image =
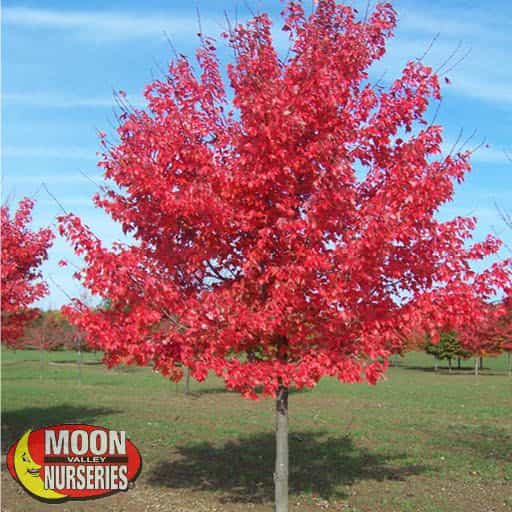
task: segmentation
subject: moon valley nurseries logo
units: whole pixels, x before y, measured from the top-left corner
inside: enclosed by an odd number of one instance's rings
[[[11,446],[7,455],[7,467],[13,478],[33,497],[48,502],[59,502],[67,500],[82,500],[101,497],[129,489],[141,471],[142,461],[139,451],[127,437],[125,431],[117,431],[98,426],[79,424],[62,424],[45,427],[37,430],[27,430],[16,443]]]

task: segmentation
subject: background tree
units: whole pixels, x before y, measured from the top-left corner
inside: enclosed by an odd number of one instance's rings
[[[441,360],[448,360],[450,373],[452,369],[452,362],[454,358],[463,359],[470,357],[471,353],[464,349],[459,340],[456,333],[453,331],[450,331],[441,333],[439,342],[435,344],[429,341],[427,343],[424,350],[429,354],[433,355],[437,361]],[[436,363],[436,370],[437,368],[437,362]]]
[[[69,346],[73,338],[75,328],[70,325],[67,319],[63,318],[60,312],[50,310],[41,312],[40,315],[25,326],[24,334],[22,338],[24,348],[31,348],[39,350],[40,360],[40,379],[43,378],[45,358],[45,353],[63,348]]]
[[[512,376],[512,286],[508,289],[503,302],[504,311],[498,324],[502,341],[502,349],[507,353],[508,365],[508,372],[509,376]],[[512,215],[510,212],[498,207],[498,210],[505,225],[508,229],[512,230]],[[512,254],[512,247],[507,246],[508,251]],[[507,156],[512,163],[512,158],[508,155]]]
[[[509,292],[503,302],[503,312],[497,324],[498,330],[497,334],[501,339],[501,348],[507,355],[508,376],[512,376],[512,292]]]
[[[511,367],[510,354],[512,347],[512,302],[509,290],[506,295],[499,303],[481,305],[486,314],[480,323],[463,332],[464,335],[463,342],[467,349],[471,351],[475,358],[475,376],[482,368],[482,359],[486,356],[496,356],[504,352],[507,352],[508,366],[508,372],[511,373]]]
[[[281,60],[272,43],[270,19],[264,13],[224,34],[235,56],[227,71],[230,94],[226,93],[213,40],[205,37],[197,54],[199,74],[182,55],[170,64],[167,76],[146,86],[147,109],[124,110],[120,115],[119,140],[111,146],[102,135],[105,152],[100,165],[112,186],[93,199],[132,235],[134,242],[106,247],[75,215],[62,216],[60,228],[86,263],[78,277],[91,292],[111,301],[109,310],[91,309],[77,300],[65,310],[73,322],[86,334],[89,343],[103,349],[109,366],[121,361],[148,364],[172,379],[181,379],[183,364],[200,381],[212,370],[231,388],[252,399],[260,386],[264,395],[276,397],[276,462],[274,474],[276,509],[284,512],[288,506],[288,389],[314,386],[325,375],[347,382],[377,382],[386,368],[388,355],[398,352],[413,328],[429,333],[436,342],[437,332],[480,320],[480,301],[494,295],[511,277],[504,261],[479,274],[471,270],[470,262],[497,252],[501,244],[492,237],[468,247],[476,219],[459,217],[443,223],[434,217],[439,206],[452,198],[455,184],[470,170],[469,152],[441,157],[442,128],[426,120],[429,103],[440,98],[439,79],[432,69],[417,61],[409,62],[398,79],[387,88],[370,84],[367,68],[385,54],[385,44],[395,25],[395,13],[390,4],[379,4],[364,22],[353,8],[322,0],[308,17],[298,1],[285,4],[283,29],[290,34],[290,53]],[[173,326],[167,330],[155,329],[165,317]]]
[[[400,358],[403,358],[407,352],[414,351],[424,351],[426,346],[428,343],[428,336],[423,332],[413,329],[408,331],[407,336],[403,338],[402,342],[398,344],[395,344],[393,351],[388,358],[389,366],[394,366],[400,364]]]
[[[21,338],[25,326],[38,315],[38,310],[30,307],[33,303],[47,294],[47,285],[41,278],[40,266],[47,257],[47,251],[51,247],[54,236],[50,229],[46,228],[32,231],[29,226],[32,219],[31,214],[34,204],[32,200],[26,198],[19,202],[17,211],[11,217],[8,205],[4,204],[1,208],[1,286],[2,290],[1,299],[2,321],[1,334],[3,343],[12,344]]]

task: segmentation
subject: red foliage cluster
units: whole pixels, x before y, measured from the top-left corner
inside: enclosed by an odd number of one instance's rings
[[[2,326],[1,330],[2,342],[9,344],[14,343],[23,335],[23,327],[38,315],[38,311],[28,307],[47,293],[47,286],[41,279],[40,265],[47,257],[47,252],[52,244],[54,236],[51,230],[47,228],[34,231],[30,230],[31,215],[34,204],[32,200],[25,198],[19,204],[17,210],[11,218],[8,205],[1,206],[1,225],[2,229],[1,238],[2,243],[1,252],[2,263],[1,270],[1,278],[2,292],[1,297],[2,319]]]
[[[74,350],[77,348],[77,338],[78,334],[76,328],[68,323],[67,319],[62,316],[59,311],[47,311],[42,313],[39,317],[26,326],[24,336],[17,342],[17,347],[22,348],[34,348],[49,351],[64,348]]]
[[[369,83],[368,67],[383,56],[395,25],[395,12],[389,3],[379,4],[364,23],[352,8],[323,0],[308,18],[299,2],[289,2],[282,15],[292,50],[283,62],[272,44],[270,19],[263,13],[225,36],[234,53],[234,62],[226,67],[231,93],[226,93],[213,40],[206,38],[197,53],[199,75],[184,56],[171,63],[166,79],[154,81],[146,89],[147,109],[122,112],[117,144],[109,147],[102,133],[105,152],[100,165],[113,186],[94,200],[135,239],[135,243],[107,248],[75,215],[62,216],[60,228],[87,264],[77,276],[92,293],[110,299],[110,309],[94,310],[76,300],[66,313],[87,335],[88,343],[105,351],[109,365],[128,360],[138,364],[154,363],[156,370],[178,379],[182,363],[190,368],[194,377],[202,380],[211,369],[225,380],[227,387],[252,397],[257,386],[272,396],[279,385],[312,386],[325,374],[350,382],[365,379],[374,384],[384,370],[389,353],[399,350],[413,330],[427,332],[435,339],[439,330],[461,327],[482,320],[481,303],[510,281],[510,262],[500,262],[480,274],[471,270],[470,262],[497,252],[501,243],[492,237],[468,247],[476,219],[458,217],[444,223],[434,217],[438,207],[452,198],[454,187],[470,169],[469,152],[441,157],[442,128],[426,120],[429,103],[440,98],[439,76],[419,61],[408,62],[399,78],[386,88]],[[171,327],[159,328],[165,318]]]
[[[504,309],[503,313],[498,322],[498,326],[499,334],[502,340],[501,344],[501,348],[503,351],[512,352],[512,296],[510,293],[504,301],[503,305]]]
[[[512,351],[512,296],[508,295],[498,304],[486,304],[482,305],[483,316],[481,322],[475,325],[471,325],[462,331],[461,341],[465,348],[478,356],[497,355],[505,351]]]

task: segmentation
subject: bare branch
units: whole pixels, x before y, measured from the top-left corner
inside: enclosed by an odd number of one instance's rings
[[[456,47],[448,57],[441,64],[435,71],[435,74],[440,74],[442,69],[450,64],[450,62],[455,56],[460,49],[462,45],[462,41],[459,41]]]
[[[52,274],[49,274],[49,278],[52,283],[68,298],[70,302],[74,302],[74,300],[60,284],[54,279]]]
[[[419,62],[423,61],[423,60],[428,54],[431,50],[432,50],[433,46],[439,37],[440,36],[440,32],[436,33],[430,42],[423,54],[418,58],[416,60]]]
[[[68,213],[62,204],[56,197],[48,188],[45,182],[42,182],[41,185],[45,190],[50,197],[51,197],[64,213],[66,216]]]

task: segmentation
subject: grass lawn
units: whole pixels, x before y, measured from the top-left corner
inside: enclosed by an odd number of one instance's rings
[[[489,512],[512,511],[512,379],[506,375],[506,358],[485,359],[481,376],[473,377],[473,359],[463,363],[463,369],[448,374],[446,366],[435,374],[431,356],[412,353],[388,371],[387,379],[376,386],[342,384],[325,378],[314,390],[290,394],[290,462],[291,510],[298,511],[328,510],[378,512]],[[42,504],[27,496],[4,470],[2,474],[2,510],[28,512],[37,510],[82,511],[271,511],[273,494],[274,426],[274,405],[272,400],[249,401],[224,390],[221,382],[212,378],[203,383],[192,383],[192,396],[184,397],[181,389],[146,368],[105,369],[94,354],[85,354],[80,386],[79,381],[74,352],[49,353],[41,366],[38,351],[2,351],[2,454],[28,428],[66,422],[90,423],[127,431],[143,456],[144,467],[134,490],[98,500],[51,505]]]

